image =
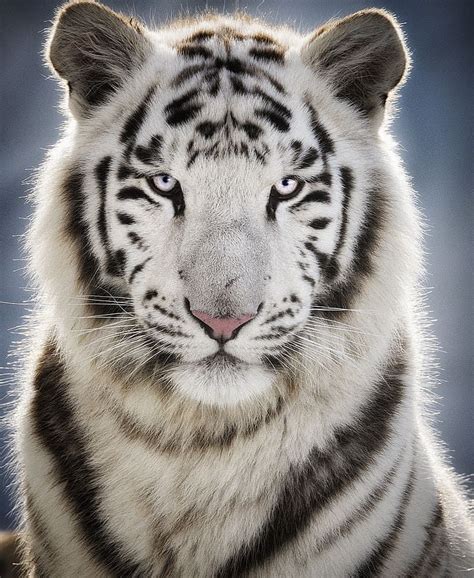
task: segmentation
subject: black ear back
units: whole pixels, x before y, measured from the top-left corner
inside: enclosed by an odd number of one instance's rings
[[[68,83],[74,108],[81,114],[91,108],[101,104],[130,76],[131,72],[142,64],[151,48],[142,26],[132,19],[128,19],[95,2],[74,2],[67,4],[59,10],[47,44],[47,54],[50,64],[55,72]]]
[[[361,11],[343,19],[332,22],[312,33],[302,50],[302,58],[307,65],[327,78],[335,90],[338,97],[350,101],[361,111],[369,115],[384,106],[388,95],[403,79],[408,68],[409,60],[401,31],[394,18],[385,11],[373,9]]]

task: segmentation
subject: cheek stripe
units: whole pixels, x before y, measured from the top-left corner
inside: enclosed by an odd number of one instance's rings
[[[342,204],[341,223],[338,240],[333,254],[327,268],[327,273],[329,280],[333,279],[339,274],[340,266],[338,261],[338,257],[346,239],[348,218],[348,210],[351,198],[352,191],[354,184],[354,177],[351,169],[347,167],[341,167],[340,172],[340,178],[342,186],[343,199]]]
[[[159,207],[161,205],[156,201],[149,196],[141,189],[137,187],[130,186],[122,188],[117,195],[117,199],[121,201],[130,200],[136,201],[139,200],[145,200],[146,202]]]
[[[328,204],[331,201],[329,192],[322,190],[316,190],[309,193],[299,201],[290,207],[289,211],[293,212],[298,211],[303,206],[303,209],[306,204],[315,202],[318,203],[324,203]]]
[[[128,279],[128,283],[131,285],[133,282],[137,274],[139,274],[143,269],[146,264],[150,261],[152,257],[150,256],[142,262],[134,267]]]
[[[98,230],[102,245],[106,255],[106,271],[109,275],[116,276],[120,276],[122,272],[122,268],[124,263],[124,257],[123,252],[118,252],[114,255],[112,251],[108,235],[107,212],[107,182],[111,164],[111,157],[107,156],[102,159],[95,168],[95,175],[100,195],[100,204],[97,224]]]

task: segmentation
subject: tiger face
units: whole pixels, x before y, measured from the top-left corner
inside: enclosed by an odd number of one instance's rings
[[[181,23],[165,31],[151,32],[95,3],[72,3],[60,13],[48,48],[54,71],[68,82],[72,125],[72,170],[66,186],[69,219],[65,232],[77,242],[79,275],[86,294],[111,298],[119,307],[118,316],[96,315],[118,344],[106,356],[115,356],[121,343],[120,356],[159,369],[171,388],[199,402],[227,405],[256,397],[273,387],[280,374],[288,370],[301,351],[311,322],[321,311],[349,305],[347,298],[370,255],[371,247],[365,242],[372,200],[369,188],[378,167],[381,147],[376,138],[387,96],[405,74],[406,58],[400,35],[390,18],[380,11],[365,11],[305,38],[287,29],[273,30],[249,19],[216,17]]]

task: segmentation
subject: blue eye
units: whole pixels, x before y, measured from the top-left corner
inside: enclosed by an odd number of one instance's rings
[[[284,196],[290,195],[295,192],[299,185],[299,181],[293,178],[286,177],[275,183],[274,187],[279,195]]]
[[[160,174],[151,178],[152,183],[157,190],[162,192],[167,193],[173,190],[177,183],[177,180],[169,174]]]

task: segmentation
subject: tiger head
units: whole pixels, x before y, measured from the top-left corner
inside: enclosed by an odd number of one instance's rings
[[[200,402],[225,405],[257,397],[272,388],[283,372],[290,372],[310,341],[313,359],[331,355],[326,329],[337,330],[337,312],[354,308],[355,298],[374,267],[382,222],[387,221],[384,181],[388,181],[388,147],[380,131],[388,103],[407,70],[407,55],[399,28],[391,16],[381,10],[364,10],[303,36],[290,29],[272,27],[246,16],[215,16],[179,21],[155,32],[94,2],[72,2],[60,10],[46,49],[51,66],[68,88],[69,126],[55,163],[67,166],[58,200],[64,209],[57,228],[74,256],[72,265],[59,259],[57,277],[67,277],[61,269],[73,266],[77,295],[87,295],[95,322],[112,337],[106,345],[98,339],[96,347],[132,373],[147,367],[160,372],[171,388]]]

